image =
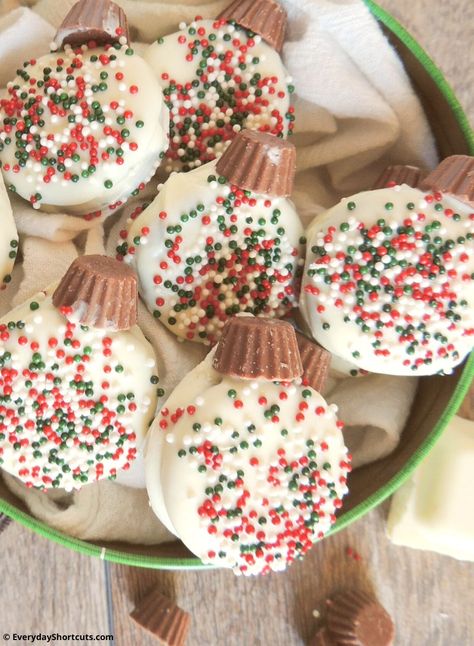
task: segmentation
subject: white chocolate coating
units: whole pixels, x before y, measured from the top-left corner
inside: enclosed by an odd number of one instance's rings
[[[398,375],[425,375],[451,372],[471,350],[474,344],[474,214],[469,206],[450,196],[433,196],[403,185],[395,187],[361,193],[345,199],[315,220],[311,228],[300,303],[301,311],[315,339],[335,355],[357,368],[371,372]]]
[[[115,332],[82,327],[69,322],[52,304],[50,295],[54,289],[50,288],[15,309],[0,321],[0,362],[2,369],[0,388],[0,466],[23,481],[27,486],[41,488],[61,487],[67,490],[80,488],[83,484],[104,478],[115,478],[118,469],[127,469],[141,446],[156,408],[156,362],[153,350],[137,326],[127,331]]]
[[[171,113],[170,148],[167,153],[166,170],[191,170],[220,156],[236,133],[243,128],[266,131],[286,137],[293,127],[293,113],[290,107],[291,81],[278,53],[259,36],[250,39],[247,31],[223,21],[195,20],[188,26],[180,25],[180,31],[161,38],[150,46],[145,56],[162,87]]]
[[[8,96],[0,102],[0,157],[5,184],[37,208],[83,215],[97,212],[111,205],[120,205],[141,185],[151,179],[168,144],[169,117],[160,87],[147,63],[127,47],[87,49],[86,45],[78,55],[68,46],[64,52],[51,53],[25,64],[21,74],[8,84]]]
[[[0,243],[0,291],[6,288],[11,279],[11,274],[16,259],[18,246],[18,235],[9,198],[2,178],[0,176],[0,224],[1,228]]]
[[[474,517],[472,513],[472,493],[474,486],[474,422],[455,416],[446,429],[439,441],[408,482],[399,489],[393,497],[387,524],[387,533],[393,543],[413,548],[438,552],[462,560],[474,561]]]
[[[347,453],[333,406],[328,406],[320,394],[295,383],[283,385],[259,380],[251,381],[223,376],[212,369],[212,353],[185,378],[172,394],[151,428],[145,447],[147,487],[153,509],[162,522],[194,553],[206,563],[233,569],[235,573],[248,575],[284,570],[289,563],[302,557],[315,541],[323,537],[335,520],[334,514],[347,490],[346,478],[349,467]]]
[[[138,272],[140,293],[149,310],[176,335],[183,338],[208,344],[217,340],[228,317],[242,311],[262,316],[281,317],[297,304],[299,280],[303,262],[304,234],[301,223],[292,203],[287,198],[270,198],[256,194],[236,196],[227,183],[221,183],[215,173],[215,161],[188,173],[173,173],[151,205],[131,223],[126,240],[118,249]]]

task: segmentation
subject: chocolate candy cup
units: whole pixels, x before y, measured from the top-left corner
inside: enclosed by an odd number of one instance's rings
[[[259,35],[270,45],[277,51],[281,51],[284,42],[287,20],[287,16],[285,11],[281,5],[275,0],[236,0],[219,14],[218,19],[223,19],[227,21],[233,21],[254,33]]]
[[[216,167],[217,172],[229,182],[244,190],[248,190],[260,194],[285,197],[292,194],[296,165],[296,149],[292,143],[272,135],[252,130],[243,130],[235,137],[230,145],[218,161]]]
[[[419,167],[407,165],[391,165],[386,168],[379,177],[373,186],[373,190],[380,189],[405,184],[413,188],[419,188],[422,182],[428,174],[428,171],[419,168]]]
[[[295,331],[290,324],[280,320],[248,317],[244,316],[230,319],[224,327],[221,338],[217,345],[213,362],[213,367],[220,373],[245,379],[260,379],[268,381],[291,381],[301,376],[303,369],[297,343]]]
[[[331,353],[317,343],[312,341],[302,334],[296,332],[297,341],[303,368],[303,382],[311,387],[318,392],[322,392],[326,383],[329,372],[331,360]]]
[[[329,634],[336,646],[392,646],[395,633],[393,621],[385,610],[376,599],[360,591],[353,590],[341,592],[328,602],[327,626]]]
[[[474,208],[474,157],[466,155],[454,155],[448,157],[441,162],[435,170],[428,174],[421,185],[422,190],[433,192],[439,192],[451,195],[456,198]]]
[[[78,257],[71,265],[59,284],[53,295],[53,303],[58,309],[65,308],[71,308],[71,314],[82,324],[102,329],[117,330],[127,330],[137,323],[137,308],[138,300],[137,279],[132,269],[125,264],[105,256],[95,255]]]
[[[141,627],[151,633],[158,639],[160,643],[169,646],[184,646],[190,626],[190,614],[184,611],[157,590],[153,588],[150,593],[140,602],[129,616]]]
[[[116,4],[108,0],[80,0],[71,9],[64,19],[57,32],[54,41],[59,48],[63,48],[67,43],[74,48],[93,42],[99,46],[120,42],[121,38],[126,39],[122,42],[129,42],[128,22],[124,11]]]

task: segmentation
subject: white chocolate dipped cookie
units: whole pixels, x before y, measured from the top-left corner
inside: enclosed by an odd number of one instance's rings
[[[1,211],[0,220],[1,231],[0,242],[0,290],[4,290],[11,281],[11,275],[17,255],[18,247],[18,235],[9,198],[2,178],[0,176],[0,207]]]
[[[356,368],[371,372],[398,375],[422,375],[450,373],[472,349],[474,340],[474,206],[466,188],[473,165],[472,158],[450,157],[422,181],[422,190],[404,184],[361,193],[343,200],[317,219],[311,227],[300,305],[302,313],[316,340],[333,353]],[[446,184],[445,179],[453,174],[455,164],[457,177]]]
[[[213,160],[224,151],[237,132],[245,128],[258,130],[285,137],[293,131],[294,114],[290,102],[293,86],[279,54],[283,42],[287,15],[276,0],[245,0],[233,3],[215,20],[196,19],[189,25],[180,25],[180,31],[160,39],[149,47],[146,56],[163,90],[166,103],[170,110],[170,146],[166,154],[165,169],[187,171]]]
[[[293,561],[301,558],[330,529],[347,490],[346,479],[351,464],[333,406],[329,406],[315,389],[301,382],[302,366],[294,331],[288,323],[237,316],[229,322],[216,349],[180,383],[157,417],[148,436],[145,450],[147,487],[153,509],[162,522],[195,554],[205,563],[233,569],[236,574],[251,575],[283,570]]]
[[[238,135],[220,160],[185,174],[172,174],[151,205],[131,222],[129,230],[121,232],[125,240],[118,248],[118,256],[131,263],[138,273],[140,294],[151,312],[176,335],[188,340],[211,344],[217,340],[227,319],[240,312],[269,317],[282,317],[297,305],[305,241],[301,223],[293,205],[286,196],[290,194],[294,175],[295,151],[293,145],[274,136],[247,130]]]
[[[103,209],[118,207],[152,178],[168,145],[168,110],[164,104],[162,91],[149,65],[127,45],[127,36],[116,37],[116,42],[98,46],[93,42],[81,46],[64,43],[64,49],[26,62],[13,81],[8,84],[6,96],[0,100],[0,160],[6,185],[38,209],[90,216],[100,216]],[[82,1],[77,5],[89,7],[90,0]],[[64,34],[64,25],[57,34]],[[65,24],[72,20],[68,15]]]
[[[74,262],[56,289],[50,288],[10,312],[0,323],[0,467],[18,478],[29,487],[77,489],[85,484],[105,478],[114,479],[120,469],[128,469],[142,444],[156,408],[156,363],[153,349],[135,323],[137,295],[136,278],[128,267],[104,256],[83,256]]]

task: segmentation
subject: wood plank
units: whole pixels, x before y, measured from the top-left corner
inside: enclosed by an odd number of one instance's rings
[[[12,523],[0,536],[2,555],[0,569],[0,634],[17,632],[23,634],[36,633],[85,634],[109,634],[104,566],[100,560],[83,556],[55,544],[16,523]]]
[[[188,646],[217,646],[268,645],[276,646],[301,645],[308,642],[319,624],[312,614],[314,609],[324,610],[324,598],[340,589],[357,588],[374,591],[397,623],[397,645],[402,646],[460,646],[474,643],[474,624],[470,619],[470,605],[474,596],[474,564],[462,563],[450,558],[394,546],[384,537],[386,504],[346,530],[320,543],[303,562],[295,565],[284,575],[273,574],[266,577],[249,579],[235,577],[231,572],[219,571],[170,573],[116,566],[110,567],[115,630],[117,646],[139,643],[143,646],[153,646],[156,642],[133,624],[128,615],[135,605],[153,585],[193,615]],[[348,546],[360,554],[362,558],[359,562],[347,554]]]

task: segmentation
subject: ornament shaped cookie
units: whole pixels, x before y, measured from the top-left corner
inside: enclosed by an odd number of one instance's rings
[[[110,21],[118,7],[108,0],[82,0],[74,6],[57,33],[55,46],[65,48],[26,62],[13,81],[8,84],[6,96],[0,100],[0,160],[6,185],[38,209],[63,212],[79,215],[100,216],[102,210],[117,208],[151,179],[168,145],[168,131],[169,117],[161,89],[150,67],[127,43],[128,36],[125,19],[107,39],[107,29],[119,22],[119,17]]]
[[[0,323],[0,467],[21,480],[29,487],[77,489],[86,484],[105,478],[114,479],[119,469],[127,469],[134,459],[152,420],[157,402],[156,385],[157,381],[154,351],[136,324],[137,291],[136,278],[128,267],[104,256],[84,256],[75,260],[55,290],[51,287],[10,312]]]
[[[293,86],[279,54],[283,43],[286,25],[286,13],[276,0],[241,0],[232,3],[216,20],[204,20],[198,17],[188,26],[180,24],[180,31],[160,39],[150,46],[145,57],[152,67],[162,88],[171,115],[170,130],[170,147],[166,154],[165,170],[191,170],[220,156],[237,132],[245,128],[264,131],[284,138],[293,131],[294,115],[290,102]]]
[[[0,219],[1,234],[0,239],[0,290],[5,290],[11,280],[11,275],[18,251],[18,235],[9,198],[2,178],[0,176],[0,206],[1,210]]]
[[[413,188],[404,184],[361,193],[345,199],[315,220],[308,235],[308,250],[301,296],[301,311],[316,340],[355,369],[395,375],[449,374],[473,348],[474,338],[474,157],[454,156],[444,160],[437,169],[421,180],[421,188]]]
[[[153,509],[161,521],[204,563],[232,569],[237,574],[252,575],[284,570],[294,560],[301,559],[314,543],[325,535],[335,520],[335,514],[347,492],[346,478],[351,466],[335,411],[316,390],[302,381],[303,367],[294,330],[290,324],[280,321],[240,316],[230,320],[215,350],[178,385],[155,420],[145,446],[147,488]],[[321,385],[320,381],[306,374],[308,381]]]
[[[247,312],[257,316],[282,317],[296,306],[303,261],[304,245],[303,228],[293,205],[287,198],[291,192],[295,168],[295,150],[292,144],[271,135],[245,130],[237,136],[221,158],[189,173],[172,174],[151,205],[131,223],[129,230],[120,233],[125,240],[118,248],[118,256],[131,263],[138,273],[140,294],[151,312],[176,335],[188,340],[211,344],[216,342],[227,319],[240,312]]]

